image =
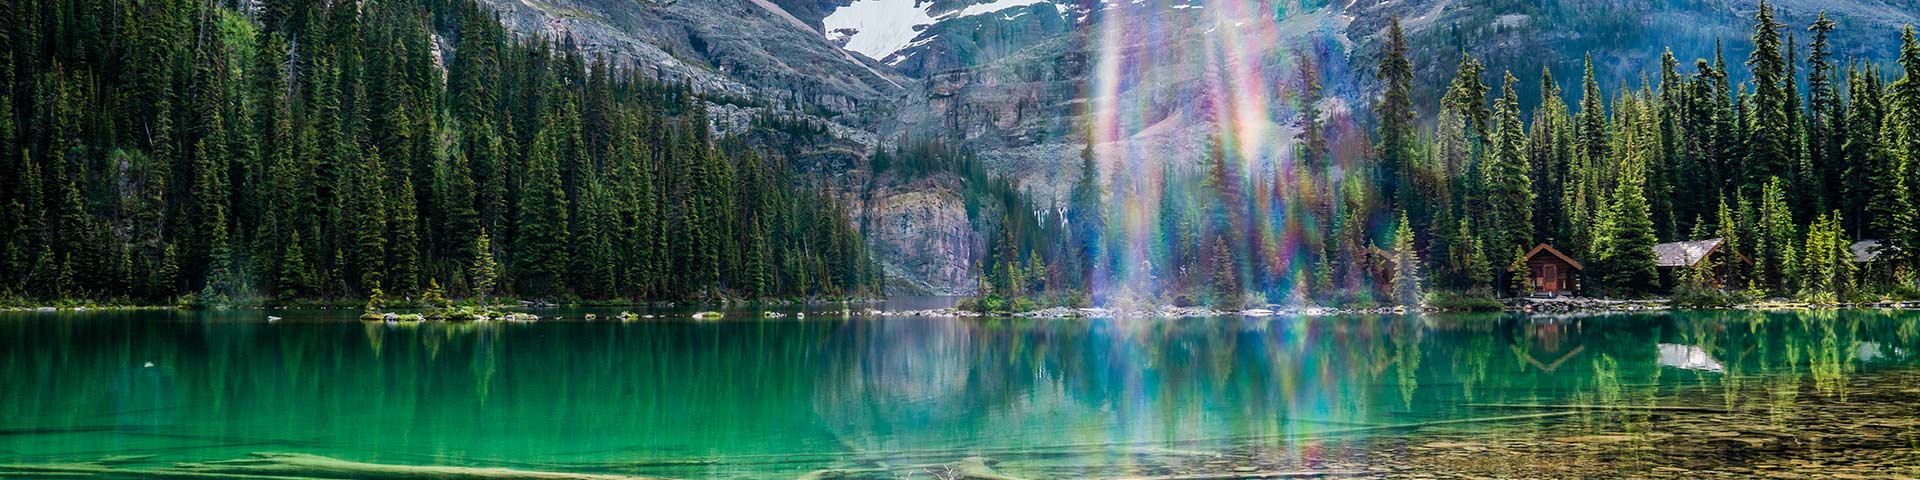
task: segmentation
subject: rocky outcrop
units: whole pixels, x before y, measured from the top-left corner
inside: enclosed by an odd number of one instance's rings
[[[959,178],[946,174],[936,174],[913,180],[890,180],[869,192],[859,210],[864,217],[867,237],[894,284],[888,287],[898,293],[913,293],[946,295],[971,294],[975,288],[972,266],[984,245],[970,221],[960,192]]]
[[[602,54],[637,66],[645,73],[664,80],[689,83],[699,91],[729,93],[800,102],[840,113],[856,111],[867,102],[894,97],[901,90],[903,78],[869,59],[843,51],[826,41],[816,28],[766,0],[480,0],[500,12],[505,25],[514,32],[570,42],[588,54]]]

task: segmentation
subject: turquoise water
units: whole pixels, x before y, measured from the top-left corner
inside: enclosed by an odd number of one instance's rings
[[[1099,444],[1181,447],[1260,442],[1286,447],[1288,437],[1341,428],[1486,416],[1476,403],[1644,404],[1681,390],[1725,391],[1730,403],[1738,383],[1784,378],[1844,390],[1847,376],[1876,369],[1908,368],[1920,361],[1920,313],[1868,311],[1776,313],[1731,312],[1555,317],[1501,315],[1358,316],[1133,320],[790,317],[583,322],[579,310],[539,312],[572,319],[534,323],[387,324],[354,322],[355,311],[0,313],[0,464],[84,461],[119,455],[145,455],[149,464],[232,459],[254,452],[310,453],[364,462],[647,474],[688,478],[788,478],[815,469],[847,465],[851,458],[909,461],[930,454],[1021,451]]]

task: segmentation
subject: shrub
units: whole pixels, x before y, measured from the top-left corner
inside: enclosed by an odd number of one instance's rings
[[[1755,298],[1751,292],[1743,290],[1734,290],[1687,286],[1683,286],[1675,290],[1670,302],[1671,306],[1682,308],[1723,308],[1750,302]]]

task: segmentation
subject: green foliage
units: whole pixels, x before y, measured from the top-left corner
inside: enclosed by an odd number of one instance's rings
[[[1679,308],[1725,308],[1749,303],[1757,299],[1745,290],[1710,288],[1691,285],[1687,285],[1676,289],[1669,301],[1670,305]]]
[[[1420,268],[1421,259],[1414,246],[1414,234],[1405,212],[1399,216],[1391,251],[1393,266],[1390,289],[1393,293],[1393,300],[1398,305],[1409,307],[1419,307],[1423,296],[1422,292]]]
[[[1603,223],[1598,259],[1599,270],[1604,277],[1602,284],[1603,290],[1616,295],[1634,297],[1649,294],[1657,284],[1657,276],[1653,248],[1656,242],[1650,210],[1643,191],[1644,174],[1638,161],[1634,161],[1624,168]]]
[[[1426,306],[1440,311],[1461,312],[1484,312],[1499,311],[1504,308],[1504,304],[1490,295],[1465,293],[1445,292],[1431,292],[1426,297],[1425,302]]]
[[[1805,240],[1804,254],[1800,257],[1803,282],[1799,291],[1799,297],[1813,303],[1836,303],[1851,294],[1855,268],[1853,255],[1849,248],[1851,243],[1845,238],[1838,212],[1823,214],[1809,225]]]

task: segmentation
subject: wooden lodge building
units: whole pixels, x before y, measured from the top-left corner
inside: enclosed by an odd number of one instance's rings
[[[1531,274],[1531,283],[1535,293],[1555,296],[1570,295],[1578,291],[1580,284],[1580,272],[1585,269],[1582,264],[1547,244],[1543,243],[1536,246],[1525,255]]]

